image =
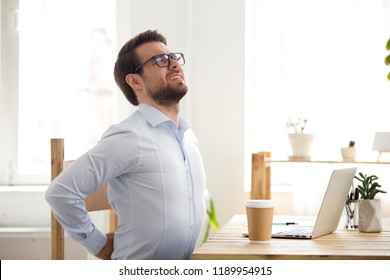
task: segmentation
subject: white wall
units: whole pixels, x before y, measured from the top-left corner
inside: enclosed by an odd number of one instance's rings
[[[221,224],[225,223],[235,214],[244,212],[244,202],[248,195],[244,190],[244,93],[245,1],[239,0],[168,0],[164,1],[144,0],[136,0],[128,1],[120,0],[118,8],[120,12],[118,20],[121,30],[118,40],[119,47],[132,36],[148,29],[154,29],[158,30],[167,37],[168,47],[173,51],[180,51],[184,53],[186,58],[185,72],[189,87],[189,91],[184,101],[182,111],[190,119],[193,129],[197,135],[204,160],[208,183],[208,187],[216,205],[218,218]]]
[[[197,3],[193,10],[193,32],[191,37],[193,41],[192,55],[194,65],[191,69],[191,87],[190,106],[194,129],[199,138],[200,147],[204,157],[206,170],[208,177],[208,186],[215,201],[221,223],[225,223],[232,215],[245,212],[244,201],[246,197],[244,190],[244,87],[245,78],[244,73],[245,51],[245,1],[235,0],[225,1],[221,0],[204,1],[192,1]]]

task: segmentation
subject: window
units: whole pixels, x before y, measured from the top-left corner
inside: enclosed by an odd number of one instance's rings
[[[389,131],[390,110],[387,109],[390,102],[390,83],[386,78],[388,68],[383,62],[386,55],[385,45],[390,35],[390,1],[351,0],[347,1],[274,0],[270,1],[248,1],[247,50],[248,89],[250,104],[250,114],[253,121],[250,127],[251,146],[253,150],[265,149],[274,151],[285,158],[289,152],[285,124],[288,118],[308,118],[307,130],[316,134],[313,144],[313,156],[330,159],[341,159],[340,146],[347,146],[350,140],[355,140],[359,155],[363,157],[370,156],[375,131]]]
[[[385,78],[389,70],[384,63],[386,42],[390,36],[390,1],[351,0],[341,1],[335,0],[323,1],[301,0],[246,0],[246,53],[247,141],[252,153],[261,150],[271,151],[274,158],[287,158],[290,153],[286,124],[288,118],[308,118],[307,131],[315,134],[312,150],[312,157],[317,159],[332,160],[341,160],[340,148],[348,145],[350,140],[356,141],[357,160],[376,160],[377,154],[371,150],[376,131],[390,131],[390,111],[388,107],[390,103],[390,82]],[[306,185],[311,180],[326,187],[327,177],[317,170],[325,166],[307,166],[287,164],[281,167],[281,171],[271,178],[273,185],[292,185],[286,174],[294,175],[292,180],[304,178]],[[317,174],[321,174],[320,181]]]
[[[98,1],[90,0],[62,0],[58,1],[36,0],[2,1],[2,70],[0,107],[3,111],[1,117],[7,118],[8,122],[0,122],[0,126],[5,126],[6,137],[2,135],[0,142],[10,149],[0,154],[0,167],[4,168],[0,175],[0,184],[44,184],[50,181],[50,137],[62,137],[67,139],[66,145],[70,147],[68,156],[72,158],[79,155],[96,142],[107,127],[114,122],[116,114],[115,107],[116,89],[112,74],[116,51],[115,44],[115,1],[107,0]]]

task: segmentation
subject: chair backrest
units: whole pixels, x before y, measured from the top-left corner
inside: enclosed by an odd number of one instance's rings
[[[86,209],[90,211],[110,210],[109,219],[110,219],[109,224],[110,232],[114,232],[117,227],[117,217],[115,213],[112,209],[108,201],[107,192],[108,184],[105,183],[94,193],[89,196],[85,199]],[[72,160],[64,161],[64,139],[51,139],[51,180],[53,180],[67,167],[73,162]],[[58,260],[64,259],[65,255],[64,229],[51,212],[51,259]]]
[[[251,199],[271,199],[271,169],[269,160],[271,156],[271,152],[265,152],[252,153],[252,171],[251,193],[250,195]]]

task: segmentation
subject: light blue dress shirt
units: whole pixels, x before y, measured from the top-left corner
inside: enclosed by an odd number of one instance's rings
[[[199,152],[196,138],[184,117],[180,116],[179,127],[163,113],[151,106],[140,104],[138,110],[124,121],[109,128],[97,145],[79,158],[52,182],[46,193],[46,198],[57,218],[69,236],[79,241],[91,254],[96,255],[106,242],[106,236],[92,222],[86,210],[83,200],[105,182],[109,183],[109,200],[119,219],[118,229],[115,233],[113,259],[189,259],[201,232],[205,217],[205,190],[206,180],[201,156]]]

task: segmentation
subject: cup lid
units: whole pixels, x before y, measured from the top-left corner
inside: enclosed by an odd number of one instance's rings
[[[247,200],[245,205],[247,206],[245,207],[258,208],[272,208],[274,207],[274,203],[273,200],[265,200],[259,199],[256,199],[252,200]]]

